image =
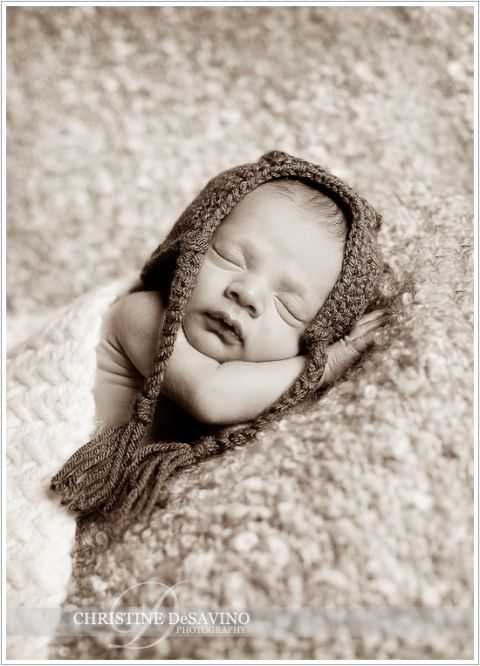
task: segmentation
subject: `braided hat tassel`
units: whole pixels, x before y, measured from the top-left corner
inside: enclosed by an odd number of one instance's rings
[[[99,510],[105,513],[111,511],[116,504],[129,477],[129,465],[143,438],[147,428],[153,419],[156,403],[168,361],[173,350],[176,334],[181,323],[184,308],[194,284],[203,256],[196,252],[186,252],[178,256],[177,270],[171,289],[171,297],[178,303],[177,307],[168,309],[160,336],[159,347],[153,365],[152,373],[146,380],[140,395],[134,402],[133,414],[127,424],[107,430],[83,446],[72,455],[62,468],[51,480],[51,489],[59,493],[63,504],[76,511],[85,512]]]
[[[170,478],[201,461],[223,452],[224,448],[221,441],[210,436],[204,438],[195,445],[179,442],[170,443],[158,442],[143,447],[136,452],[130,464],[128,472],[128,480],[121,495],[117,501],[111,515],[117,533],[122,534],[132,522],[140,519],[149,515],[155,506],[167,492],[167,486]]]

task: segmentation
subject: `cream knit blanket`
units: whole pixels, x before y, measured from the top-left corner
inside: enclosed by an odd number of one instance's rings
[[[71,552],[74,541],[76,525],[75,518],[49,490],[50,480],[71,454],[89,439],[96,424],[93,391],[96,368],[96,349],[99,339],[103,313],[116,298],[133,286],[134,280],[130,277],[87,294],[56,313],[49,322],[27,340],[12,350],[7,362],[7,413],[6,478],[7,491],[6,598],[11,620],[15,609],[58,609],[65,599],[72,568]],[[7,641],[7,658],[12,659],[45,659],[50,637],[11,635]]]

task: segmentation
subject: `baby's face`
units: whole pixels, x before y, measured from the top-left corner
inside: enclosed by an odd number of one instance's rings
[[[183,321],[183,329],[190,344],[202,353],[221,362],[236,360],[257,362],[286,359],[295,356],[300,352],[302,335],[330,293],[341,271],[343,255],[343,242],[332,236],[317,213],[305,209],[281,195],[274,187],[264,185],[249,193],[230,213],[216,231],[201,268],[197,285],[190,298]]]

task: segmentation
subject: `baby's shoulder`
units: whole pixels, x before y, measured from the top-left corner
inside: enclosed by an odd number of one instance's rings
[[[149,371],[158,346],[158,339],[163,323],[165,308],[160,294],[155,291],[139,291],[124,295],[112,304],[106,316],[104,334],[113,345],[121,349],[139,371],[145,376]]]
[[[147,332],[163,321],[164,307],[161,296],[157,291],[139,291],[137,292],[129,293],[119,298],[110,306],[109,317],[113,328],[118,330],[124,334],[130,335],[134,332]]]

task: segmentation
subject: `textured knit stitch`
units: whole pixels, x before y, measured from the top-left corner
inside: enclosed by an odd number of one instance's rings
[[[100,510],[105,513],[114,512],[117,528],[122,531],[141,514],[148,514],[164,492],[167,480],[181,470],[209,457],[247,443],[249,439],[270,422],[304,400],[317,395],[325,367],[327,346],[349,332],[375,296],[382,269],[382,263],[376,237],[382,218],[366,201],[344,182],[321,167],[278,151],[272,151],[255,162],[226,171],[210,181],[181,216],[165,240],[153,254],[142,271],[144,289],[162,290],[167,280],[170,285],[167,309],[152,370],[135,402],[131,418],[127,424],[104,433],[77,451],[52,480],[52,488],[60,492],[64,503],[74,510],[85,512]],[[201,265],[215,230],[236,204],[257,187],[270,181],[284,178],[294,178],[320,190],[332,198],[346,213],[349,229],[340,276],[326,301],[305,333],[306,361],[305,368],[292,386],[268,409],[246,426],[217,436],[207,436],[192,444],[158,442],[140,449],[139,445],[152,419],[166,369],[189,297],[195,286]]]
[[[48,325],[14,350],[7,363],[7,435],[6,458],[7,499],[6,558],[6,600],[9,611],[7,621],[15,617],[15,609],[56,609],[64,601],[72,566],[71,555],[76,529],[74,516],[58,503],[48,489],[52,474],[91,434],[95,413],[93,391],[96,368],[96,346],[99,341],[102,317],[111,302],[119,295],[126,292],[133,284],[130,279],[114,283],[79,299],[52,317]],[[45,659],[50,636],[30,636],[27,644],[24,637],[11,635],[7,641],[7,658],[12,659]]]

